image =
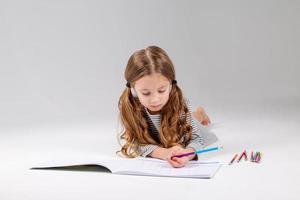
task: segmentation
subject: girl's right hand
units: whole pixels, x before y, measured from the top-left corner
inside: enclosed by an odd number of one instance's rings
[[[182,167],[183,167],[188,163],[189,159],[189,157],[185,156],[187,157],[177,158],[172,158],[172,156],[181,154],[186,153],[186,149],[183,148],[179,146],[174,146],[172,147],[168,149],[167,149],[169,153],[167,159],[166,159],[172,166],[173,167],[177,168]]]
[[[185,166],[188,162],[189,161],[189,157],[175,158],[171,159],[172,157],[172,156],[190,152],[190,150],[185,149],[180,146],[175,146],[168,148],[164,148],[160,147],[156,148],[150,155],[151,157],[156,158],[162,159],[168,161],[173,167],[177,168]]]

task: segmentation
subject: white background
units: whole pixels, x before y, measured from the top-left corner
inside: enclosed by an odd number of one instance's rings
[[[283,199],[299,199],[299,169],[300,93],[299,68],[300,36],[300,1],[294,1],[137,1],[5,1],[1,0],[0,5],[0,167],[0,199],[77,199],[87,198],[96,199],[103,197],[110,199],[125,197],[151,199],[159,197],[169,199],[186,198],[190,199],[201,198],[219,199],[224,198],[260,199],[264,198]],[[194,106],[204,106],[214,123],[213,129],[220,139],[225,150],[206,159],[219,160],[225,164],[212,180],[179,179],[121,176],[92,172],[36,171],[27,170],[36,162],[45,159],[54,159],[61,156],[68,158],[79,156],[113,155],[118,148],[116,137],[117,133],[118,99],[125,86],[123,74],[129,57],[134,51],[150,45],[157,45],[166,50],[175,65],[178,84]],[[263,151],[264,155],[261,164],[244,162],[228,167],[227,163],[235,153],[245,150]]]

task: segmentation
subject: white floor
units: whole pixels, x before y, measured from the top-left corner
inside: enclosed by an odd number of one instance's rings
[[[192,179],[114,175],[108,173],[84,171],[34,170],[29,170],[37,161],[60,158],[91,157],[99,155],[113,155],[117,147],[115,134],[116,122],[104,122],[85,124],[63,124],[31,126],[21,128],[1,129],[0,146],[0,200],[71,199],[135,199],[139,198],[146,199],[218,199],[300,199],[299,187],[300,183],[300,104],[286,102],[281,104],[266,104],[258,106],[247,106],[243,105],[219,108],[212,107],[207,110],[214,122],[212,129],[220,139],[224,148],[222,152],[214,153],[201,158],[220,161],[224,164],[213,179]],[[263,152],[262,162],[258,164],[244,161],[229,166],[228,163],[234,154],[242,152],[244,149]]]

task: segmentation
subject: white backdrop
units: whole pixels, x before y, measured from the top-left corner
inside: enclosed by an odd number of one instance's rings
[[[11,127],[34,126],[40,124],[47,124],[73,122],[83,123],[91,121],[115,120],[117,115],[117,101],[125,85],[123,74],[129,56],[136,50],[151,45],[157,45],[165,49],[175,64],[178,82],[186,95],[191,101],[193,106],[201,105],[211,109],[229,104],[260,103],[267,105],[270,101],[296,102],[300,97],[300,82],[298,77],[300,73],[300,50],[299,1],[170,1],[143,1],[139,0],[121,1],[22,1],[18,0],[8,1],[1,0],[0,5],[0,113],[0,124],[2,128]]]
[[[0,200],[65,199],[131,199],[135,197],[146,199],[246,199],[300,199],[299,189],[300,181],[300,134],[300,79],[300,1],[260,0],[241,1],[237,0],[184,1],[176,0],[109,0],[105,1],[87,0],[48,0],[42,1],[0,0]],[[175,65],[178,83],[192,103],[192,107],[204,106],[213,122],[213,129],[225,150],[211,155],[211,159],[222,162],[223,166],[212,180],[118,176],[97,172],[43,171],[28,170],[42,160],[53,161],[58,159],[97,158],[100,154],[113,155],[119,147],[116,139],[117,131],[118,99],[125,86],[123,74],[129,57],[134,51],[150,45],[157,45],[166,50]],[[262,163],[240,162],[231,166],[227,164],[235,153],[239,153],[245,149],[263,152]]]

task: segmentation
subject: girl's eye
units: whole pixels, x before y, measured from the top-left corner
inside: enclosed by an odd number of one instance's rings
[[[142,93],[142,95],[147,96],[151,95],[149,94],[151,93]],[[159,93],[163,93],[167,90],[162,90],[164,91],[158,91]]]

